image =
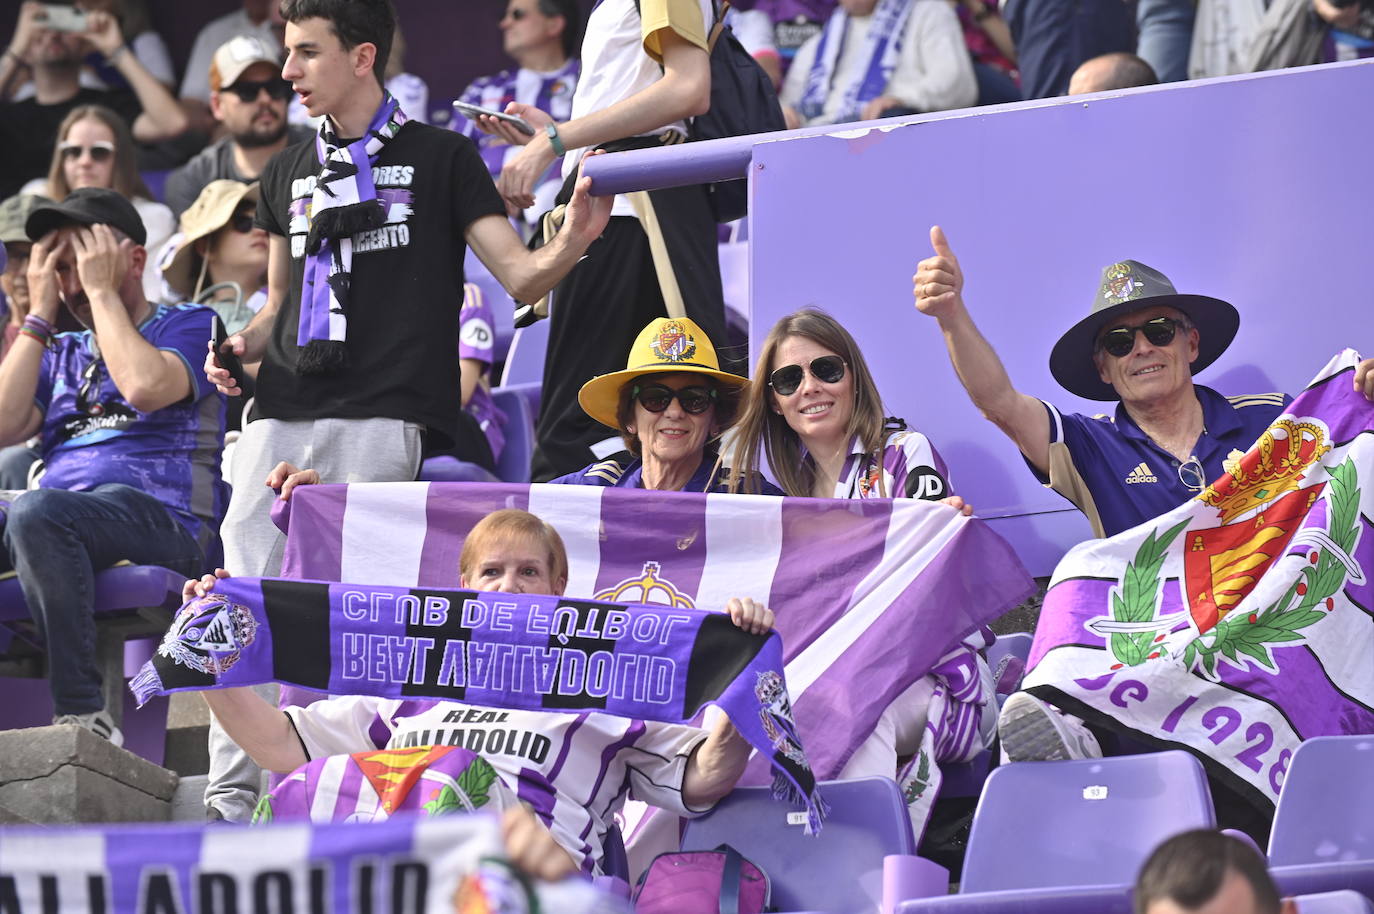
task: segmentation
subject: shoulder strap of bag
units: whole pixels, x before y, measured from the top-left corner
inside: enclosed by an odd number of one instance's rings
[[[724,855],[724,859],[719,897],[719,914],[739,914],[739,896],[742,866],[742,856],[731,845],[723,844],[714,849]]]

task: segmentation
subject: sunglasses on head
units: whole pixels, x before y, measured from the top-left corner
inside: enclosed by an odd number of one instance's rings
[[[770,374],[768,384],[779,396],[789,396],[795,393],[802,383],[805,371],[809,371],[812,376],[825,383],[836,383],[845,376],[845,364],[842,358],[833,355],[819,357],[811,361],[810,365],[805,369],[800,364],[793,364],[780,367]]]
[[[1136,331],[1142,332],[1151,345],[1162,347],[1171,344],[1178,329],[1187,329],[1189,325],[1183,321],[1167,317],[1157,317],[1135,326],[1124,326],[1116,327],[1104,334],[1099,341],[1099,347],[1112,356],[1118,358],[1128,356],[1134,349]]]
[[[244,103],[250,103],[256,100],[260,91],[266,90],[270,98],[279,101],[288,99],[291,95],[292,91],[290,83],[279,77],[261,81],[248,81],[240,80],[222,90],[233,93]]]
[[[254,229],[255,210],[250,208],[236,211],[226,225],[231,228],[236,232],[245,234],[250,232]]]
[[[713,405],[717,398],[717,391],[713,388],[702,386],[689,386],[676,390],[660,384],[650,384],[643,386],[635,385],[632,390],[632,396],[643,408],[652,413],[660,413],[666,410],[674,398],[678,400],[683,410],[692,415],[701,414]]]
[[[96,141],[86,147],[80,144],[64,142],[59,145],[60,154],[64,160],[72,161],[80,158],[84,152],[89,152],[91,159],[96,162],[106,162],[113,158],[115,149],[114,144],[107,141]]]

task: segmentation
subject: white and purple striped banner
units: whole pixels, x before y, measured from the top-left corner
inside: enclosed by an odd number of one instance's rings
[[[1356,354],[1347,350],[1327,365],[1248,452],[1227,462],[1228,472],[1192,500],[1165,515],[1108,539],[1088,541],[1071,550],[1057,567],[1040,616],[1024,688],[1089,721],[1162,748],[1184,748],[1200,757],[1214,776],[1263,809],[1276,802],[1292,754],[1309,737],[1374,732],[1374,424],[1374,406],[1352,388]]]
[[[647,491],[575,486],[438,483],[372,483],[301,487],[294,492],[282,522],[289,534],[282,576],[410,587],[452,587],[457,583],[459,555],[466,532],[487,513],[502,508],[523,508],[555,525],[568,547],[570,565],[567,596],[717,610],[733,596],[749,596],[775,610],[797,722],[818,778],[834,777],[895,696],[932,669],[952,646],[1025,598],[1033,585],[1010,546],[984,524],[939,504],[913,500],[826,500]]]
[[[249,828],[175,824],[0,829],[0,910],[8,914],[230,914],[243,911],[348,914],[451,914],[456,910],[520,914],[539,909],[599,914],[624,911],[627,906],[581,880],[536,887],[539,905],[533,904],[506,865],[486,862],[504,855],[497,818],[477,814],[439,817],[400,817],[364,824],[313,825],[302,823]]]

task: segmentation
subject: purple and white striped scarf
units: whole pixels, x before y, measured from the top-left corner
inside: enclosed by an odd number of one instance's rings
[[[774,795],[806,804],[808,833],[819,828],[824,808],[794,722],[784,675],[781,638],[774,632],[762,637],[742,632],[726,614],[670,607],[566,599],[558,597],[233,577],[220,583],[215,593],[188,602],[176,615],[155,656],[129,684],[141,705],[156,693],[250,685],[275,681],[327,694],[450,700],[490,707],[540,711],[598,711],[636,720],[689,724],[708,703],[720,706],[740,733],[772,765]]]
[[[298,330],[299,357],[296,371],[303,375],[335,374],[346,366],[346,340],[353,239],[356,233],[381,227],[386,221],[386,209],[378,199],[372,176],[372,164],[385,146],[408,120],[391,93],[386,92],[363,137],[342,147],[329,118],[322,122],[316,140],[317,154],[322,164],[311,202]]]
[[[914,0],[879,0],[871,18],[865,40],[865,58],[867,62],[861,77],[842,89],[842,101],[833,119],[834,124],[859,120],[863,104],[881,95],[886,88],[896,67],[902,46],[906,26]],[[801,114],[809,120],[821,115],[826,109],[826,102],[832,90],[839,58],[844,45],[850,18],[843,8],[837,7],[823,29],[799,107]]]

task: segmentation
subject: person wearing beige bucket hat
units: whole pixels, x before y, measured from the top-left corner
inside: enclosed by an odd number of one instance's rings
[[[624,370],[596,376],[581,387],[577,399],[586,415],[618,431],[628,449],[550,482],[555,483],[702,492],[726,489],[716,445],[720,435],[734,423],[740,390],[748,383],[746,378],[721,370],[713,343],[694,321],[684,318],[655,318],[640,332],[631,347]],[[764,495],[782,493],[760,478]]]
[[[1278,393],[1228,397],[1194,382],[1193,376],[1219,357],[1235,336],[1240,317],[1233,305],[1212,297],[1180,293],[1163,273],[1133,259],[1105,266],[1089,316],[1075,323],[1052,348],[1050,371],[1065,390],[1087,399],[1119,401],[1112,417],[1064,413],[1048,402],[1017,392],[995,352],[979,332],[962,300],[963,275],[941,228],[930,229],[934,256],[921,261],[913,280],[917,309],[938,320],[957,373],[975,405],[1016,443],[1037,478],[1069,499],[1088,517],[1096,536],[1111,536],[1170,511],[1195,496],[1224,472],[1223,462],[1243,454],[1283,410],[1290,398]],[[1010,696],[999,713],[998,730],[1006,756],[1013,761],[1101,757],[1097,736],[1080,720],[1023,691]],[[1360,364],[1354,383],[1374,400],[1374,358]]]
[[[268,239],[266,231],[253,225],[259,194],[257,185],[223,179],[209,182],[180,219],[180,242],[161,267],[167,286],[185,300],[206,304],[219,314],[230,334],[236,333],[248,324],[264,303],[268,257]]]

